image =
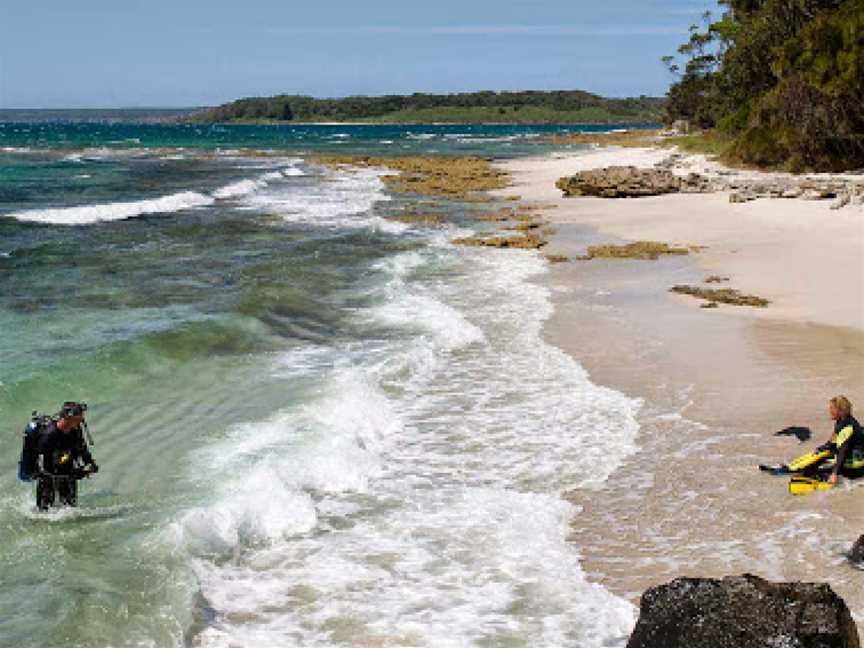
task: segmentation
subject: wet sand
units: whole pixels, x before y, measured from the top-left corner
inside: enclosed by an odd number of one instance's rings
[[[556,310],[545,329],[546,338],[577,358],[596,382],[644,399],[638,450],[600,490],[569,492],[566,497],[592,514],[579,516],[571,537],[583,554],[583,567],[594,579],[636,603],[644,588],[681,576],[719,576],[749,572],[777,580],[826,580],[846,599],[860,626],[864,620],[864,591],[860,586],[861,572],[847,564],[843,553],[864,530],[864,483],[846,483],[833,491],[797,498],[786,493],[788,479],[758,472],[757,463],[787,461],[827,439],[833,426],[826,413],[826,399],[843,392],[864,412],[864,211],[860,207],[828,213],[825,203],[767,200],[732,206],[722,194],[623,200],[559,198],[553,184],[566,159],[507,162],[517,184],[509,192],[559,207],[543,212],[559,231],[544,252],[572,256],[583,253],[588,244],[650,240],[711,246],[702,253],[653,261],[601,260],[555,264],[544,281],[553,292]],[[668,288],[678,283],[700,284],[708,273],[731,276],[729,286],[772,299],[767,309],[726,306],[701,310],[696,300],[670,295]],[[789,426],[808,426],[814,435],[807,443],[774,433]]]

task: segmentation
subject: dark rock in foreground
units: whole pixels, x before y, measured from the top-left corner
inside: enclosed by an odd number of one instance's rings
[[[826,584],[804,583],[773,583],[748,574],[743,576],[719,579],[679,578],[667,584],[649,589],[642,596],[638,622],[626,648],[860,648],[857,630],[846,603]]]
[[[864,564],[864,535],[861,535],[855,542],[851,548],[847,558],[853,563],[860,564]]]

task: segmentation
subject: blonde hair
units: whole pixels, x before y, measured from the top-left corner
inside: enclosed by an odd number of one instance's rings
[[[842,418],[850,417],[852,413],[852,405],[847,396],[839,395],[830,399],[829,403],[834,406]]]

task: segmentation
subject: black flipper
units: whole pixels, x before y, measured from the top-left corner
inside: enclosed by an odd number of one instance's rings
[[[774,466],[763,464],[759,464],[759,469],[762,471],[767,472],[773,475],[786,475],[792,472],[787,465],[778,465]]]

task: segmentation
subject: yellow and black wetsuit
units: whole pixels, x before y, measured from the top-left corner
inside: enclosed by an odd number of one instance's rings
[[[836,422],[834,433],[831,439],[831,443],[835,449],[835,462],[833,473],[839,473],[845,477],[853,479],[864,475],[864,432],[856,419],[851,415]]]

